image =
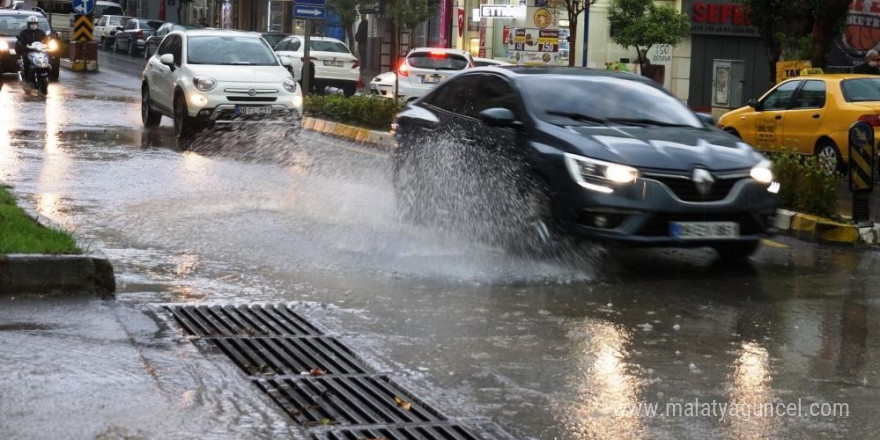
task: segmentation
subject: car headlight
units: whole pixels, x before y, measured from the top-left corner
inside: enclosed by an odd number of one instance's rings
[[[0,39],[0,52],[5,52],[9,50],[9,46],[6,40],[4,39]]]
[[[283,86],[287,91],[292,93],[296,91],[296,83],[293,79],[289,78],[285,78],[282,83]]]
[[[612,183],[622,184],[635,182],[638,176],[638,172],[635,168],[624,165],[601,161],[581,156],[566,153],[565,156],[566,165],[573,179],[586,188],[602,192],[611,193],[613,190],[605,185]]]
[[[199,94],[192,94],[189,100],[192,105],[196,107],[202,107],[208,104],[208,100],[206,96]]]
[[[48,49],[46,49],[50,52],[56,52],[59,48],[58,41],[54,39],[50,39],[48,45]]]
[[[193,78],[193,83],[196,88],[201,91],[209,91],[213,89],[216,85],[216,81],[212,78],[205,76],[197,76]]]
[[[750,177],[759,182],[765,184],[771,184],[774,177],[771,168],[772,165],[771,162],[765,159],[755,166],[750,170]]]
[[[294,108],[299,108],[303,106],[303,99],[302,95],[295,95],[292,100]]]

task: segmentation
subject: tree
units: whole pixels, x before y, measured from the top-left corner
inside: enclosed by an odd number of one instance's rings
[[[570,33],[569,40],[569,66],[574,66],[576,55],[575,57],[577,46],[577,34],[579,18],[582,13],[598,1],[599,0],[556,0],[565,6],[568,16]]]
[[[611,39],[626,49],[635,48],[637,53],[637,61],[640,67],[644,66],[648,50],[655,44],[662,44],[677,45],[683,38],[689,34],[690,26],[690,17],[686,14],[680,13],[672,7],[655,5],[653,0],[612,0],[608,16],[611,28]]]
[[[327,0],[326,5],[328,10],[340,16],[341,21],[346,33],[349,46],[353,46],[354,39],[353,30],[353,26],[359,17],[359,13],[358,10],[362,0]]]
[[[768,78],[770,85],[776,82],[776,62],[786,58],[809,58],[814,67],[825,67],[827,56],[831,49],[833,39],[840,34],[846,19],[851,0],[742,0],[751,23],[757,28],[768,59],[770,73]]]

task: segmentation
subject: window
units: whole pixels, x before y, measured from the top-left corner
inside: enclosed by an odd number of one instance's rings
[[[428,104],[443,110],[471,117],[476,117],[478,104],[477,99],[477,92],[482,75],[468,75],[458,76],[448,81],[437,89],[428,100]]]
[[[298,51],[300,48],[302,44],[300,40],[298,39],[293,39],[289,44],[290,49],[288,50],[294,51]]]
[[[437,51],[439,52],[414,52],[407,56],[407,63],[411,66],[416,68],[442,70],[461,70],[466,68],[469,63],[468,59],[460,55]]]
[[[857,102],[880,101],[880,78],[861,78],[857,79],[849,79],[841,82],[841,87],[843,92],[844,98],[847,102]]]
[[[763,110],[781,110],[789,108],[792,96],[802,81],[792,81],[782,85],[777,88],[766,97],[764,99],[761,104]]]
[[[310,40],[310,50],[313,51],[332,52],[339,53],[350,54],[350,52],[346,46],[342,43],[337,41],[327,40]]]
[[[826,86],[824,81],[818,80],[807,80],[799,91],[794,103],[793,108],[820,108],[824,107],[826,96]]]
[[[165,38],[157,49],[156,53],[159,56],[169,53],[173,55],[175,65],[180,65],[180,61],[182,57],[182,43],[179,35],[170,35]]]
[[[477,104],[474,110],[475,115],[479,115],[481,111],[491,108],[504,108],[509,110],[519,116],[518,99],[513,89],[510,85],[504,78],[494,75],[488,75],[484,74],[480,80],[475,99]]]
[[[262,38],[235,36],[195,36],[187,40],[187,63],[192,64],[221,65],[257,65],[261,66],[278,65],[277,57]]]

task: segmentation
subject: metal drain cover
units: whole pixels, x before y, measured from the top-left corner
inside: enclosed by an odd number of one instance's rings
[[[324,374],[368,374],[366,367],[351,351],[335,338],[325,337],[302,337],[300,338],[216,338],[210,340],[215,344],[249,375],[260,377],[285,376],[298,376],[304,373],[308,373],[317,367]]]
[[[258,380],[257,384],[264,390],[295,420],[301,425],[307,427],[334,425],[366,425],[441,422],[446,420],[439,412],[417,401],[405,391],[390,381],[385,375],[353,377],[310,377],[279,379]]]
[[[281,305],[241,305],[237,306],[227,305],[207,306],[181,306],[167,307],[174,317],[186,331],[193,335],[207,338],[218,337],[253,336],[313,336],[322,335],[321,331],[294,312],[291,308]]]
[[[479,440],[462,426],[457,425],[422,425],[424,426],[391,427],[352,429],[342,429],[313,434],[311,440],[337,440],[374,439],[397,440]]]

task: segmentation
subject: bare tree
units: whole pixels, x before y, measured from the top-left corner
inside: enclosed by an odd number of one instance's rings
[[[577,34],[580,15],[599,0],[556,0],[556,4],[560,3],[566,8],[569,22],[570,35],[569,38],[569,66],[574,66],[577,51],[578,32]]]

